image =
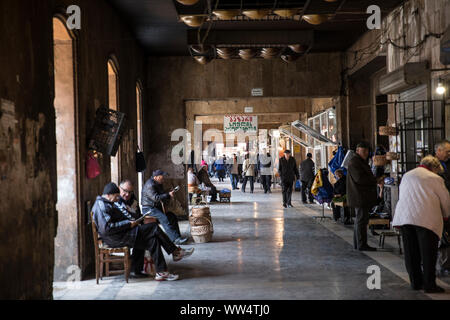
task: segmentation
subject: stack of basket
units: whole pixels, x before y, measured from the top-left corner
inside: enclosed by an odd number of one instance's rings
[[[190,226],[191,230],[191,234],[196,244],[197,243],[205,243],[211,241],[212,235],[214,231],[211,216],[209,207],[205,206],[197,206],[192,209],[192,213],[189,219]]]

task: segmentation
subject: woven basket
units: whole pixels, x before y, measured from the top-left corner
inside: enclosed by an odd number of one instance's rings
[[[213,232],[212,227],[212,223],[208,225],[191,226],[191,234],[196,244],[197,243],[205,243],[211,241]]]
[[[382,126],[380,127],[379,128],[379,134],[382,136],[396,136],[397,134],[397,129],[396,127],[386,126]]]
[[[387,160],[399,160],[399,158],[400,158],[398,153],[394,152],[387,152],[386,157]]]
[[[386,155],[377,155],[373,157],[373,162],[375,166],[385,166],[387,163]]]
[[[209,207],[204,206],[202,207],[196,207],[192,208],[192,216],[195,217],[209,217],[211,216]]]

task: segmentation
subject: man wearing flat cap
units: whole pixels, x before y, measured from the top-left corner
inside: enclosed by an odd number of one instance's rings
[[[98,196],[92,209],[93,215],[93,219],[103,243],[112,248],[128,247],[138,251],[149,250],[155,265],[156,273],[155,280],[160,281],[172,281],[178,279],[178,275],[170,274],[167,267],[162,248],[170,255],[171,254],[175,262],[187,257],[193,253],[193,249],[185,250],[177,247],[159,227],[157,223],[153,222],[144,224],[135,220],[130,216],[126,215],[114,204],[119,201],[120,191],[116,184],[112,183],[105,186],[102,196]]]
[[[283,157],[279,159],[279,165],[278,170],[280,175],[282,188],[283,200],[283,207],[286,208],[288,207],[293,208],[291,201],[292,194],[294,182],[299,179],[299,171],[295,159],[291,155],[291,150],[286,150]]]
[[[188,238],[182,238],[179,227],[177,218],[175,214],[171,212],[164,212],[163,208],[163,204],[168,204],[169,200],[174,197],[175,191],[165,192],[163,188],[164,177],[168,174],[160,169],[153,172],[152,177],[146,182],[142,191],[142,209],[144,215],[148,213],[159,221],[169,237],[175,244],[179,245],[186,242]]]

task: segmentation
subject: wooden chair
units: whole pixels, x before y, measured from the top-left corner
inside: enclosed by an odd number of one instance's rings
[[[131,261],[130,254],[130,250],[128,247],[118,248],[110,248],[105,245],[99,237],[97,229],[93,217],[93,213],[91,212],[92,229],[93,233],[94,244],[95,252],[96,274],[96,283],[99,284],[99,279],[103,279],[103,269],[105,265],[105,272],[107,277],[111,275],[124,273],[126,282],[128,283],[130,273]],[[110,271],[109,268],[111,262],[116,262],[123,263],[124,269],[122,270],[118,270]]]

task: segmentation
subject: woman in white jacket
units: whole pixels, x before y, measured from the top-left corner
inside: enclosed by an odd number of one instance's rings
[[[243,165],[243,170],[244,178],[242,186],[242,192],[246,193],[245,192],[246,186],[248,179],[250,182],[250,190],[252,194],[254,191],[254,182],[255,168],[255,164],[250,161],[250,159],[249,154],[246,154],[245,159]]]
[[[425,293],[443,293],[444,289],[436,285],[436,268],[438,244],[443,232],[443,219],[450,216],[450,196],[442,178],[438,175],[443,169],[438,159],[432,156],[426,156],[419,167],[405,174],[400,185],[400,194],[393,221],[393,226],[401,228],[404,246],[405,264],[410,278],[411,286],[414,290],[424,289]]]

